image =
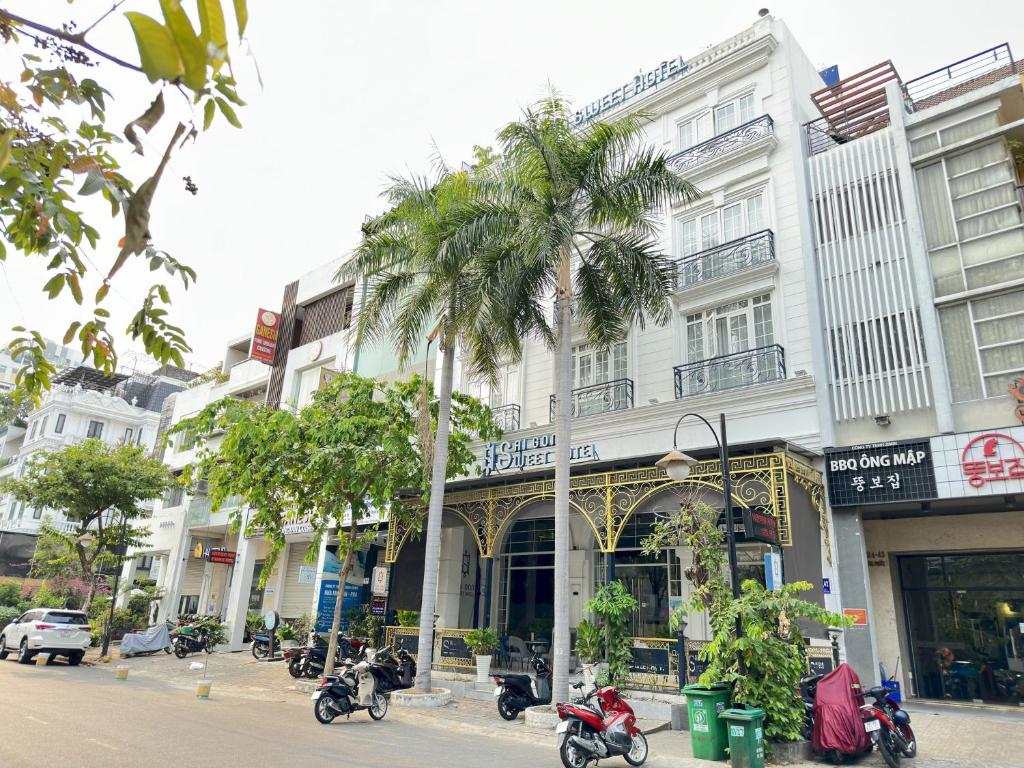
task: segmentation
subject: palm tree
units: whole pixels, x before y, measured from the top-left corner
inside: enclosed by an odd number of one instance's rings
[[[513,315],[505,324],[515,324],[521,332],[538,334],[555,348],[556,435],[555,530],[555,619],[553,649],[555,701],[567,700],[569,671],[568,538],[572,374],[571,349],[574,313],[591,343],[601,349],[624,338],[634,323],[642,326],[647,317],[662,325],[670,318],[669,296],[672,267],[658,246],[659,215],[673,204],[694,201],[700,193],[669,168],[667,156],[645,145],[644,114],[630,114],[610,123],[597,121],[575,128],[568,105],[554,92],[500,132],[503,158],[495,180],[502,187],[500,197],[489,201],[491,226],[500,221],[504,233],[515,223],[515,236],[502,248],[488,248],[480,256],[502,294],[493,297]],[[554,293],[555,315],[545,308]]]
[[[452,172],[441,164],[435,178],[394,178],[385,195],[392,208],[363,226],[364,237],[353,258],[339,270],[338,278],[362,277],[367,280],[368,293],[359,314],[357,334],[360,341],[392,341],[404,366],[418,350],[427,333],[437,333],[441,358],[441,374],[437,428],[434,440],[426,534],[418,654],[417,690],[430,691],[434,617],[440,551],[442,506],[447,475],[449,428],[456,347],[460,348],[469,373],[495,379],[499,364],[521,358],[521,341],[516,328],[508,323],[508,314],[489,299],[494,289],[488,284],[489,274],[481,270],[474,255],[496,228],[488,226],[489,209],[477,205],[482,187],[470,172]],[[424,447],[425,455],[430,456],[428,434]]]

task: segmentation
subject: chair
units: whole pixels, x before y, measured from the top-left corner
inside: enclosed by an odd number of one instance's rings
[[[502,669],[509,669],[510,659],[510,653],[509,640],[508,636],[502,636],[499,640],[499,646],[497,654],[497,658],[498,666]]]
[[[509,665],[510,669],[513,662],[517,662],[520,670],[523,670],[529,657],[524,641],[519,636],[508,636],[509,652]]]

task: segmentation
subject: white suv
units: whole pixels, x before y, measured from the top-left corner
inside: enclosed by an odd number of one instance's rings
[[[78,665],[91,642],[91,631],[86,614],[78,611],[51,609],[33,609],[3,628],[0,637],[0,661],[16,649],[18,663],[27,664],[38,652],[65,656],[71,666]]]

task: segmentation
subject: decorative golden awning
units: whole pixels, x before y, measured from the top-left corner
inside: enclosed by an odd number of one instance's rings
[[[594,533],[601,552],[614,552],[625,526],[636,510],[652,496],[673,487],[683,490],[703,488],[722,493],[722,476],[719,460],[707,460],[695,465],[685,480],[671,481],[663,470],[656,467],[573,476],[570,480],[570,507],[585,517]],[[823,499],[822,475],[802,460],[784,451],[730,459],[734,504],[744,508],[756,508],[773,514],[778,521],[780,545],[792,546],[792,538],[787,475],[806,491],[819,514],[828,539]],[[450,493],[445,495],[444,510],[461,518],[475,535],[481,558],[494,557],[505,531],[519,513],[528,506],[555,496],[554,478]],[[408,523],[394,521],[389,525],[386,552],[386,562],[394,563],[413,528]]]

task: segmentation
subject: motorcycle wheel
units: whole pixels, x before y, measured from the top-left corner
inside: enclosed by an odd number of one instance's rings
[[[337,715],[331,706],[331,700],[329,696],[321,694],[321,698],[316,701],[314,707],[314,713],[317,720],[322,724],[331,724]]]
[[[889,768],[899,768],[901,755],[899,749],[896,745],[893,735],[884,725],[878,737],[878,746],[885,762]]]
[[[308,663],[302,666],[302,673],[306,678],[311,679],[315,679],[319,677],[319,672],[310,664]]]
[[[505,691],[498,698],[497,706],[499,714],[504,720],[509,721],[517,720],[520,710],[508,703],[512,697],[511,692]]]
[[[163,649],[166,654],[171,655],[173,652],[172,647],[166,647]]]
[[[585,768],[589,760],[587,755],[578,749],[568,741],[571,734],[567,732],[562,740],[559,752],[562,764],[566,768]]]
[[[288,670],[290,675],[294,678],[301,678],[303,674],[303,670],[300,658],[296,658],[289,661]]]
[[[632,744],[630,752],[624,755],[624,759],[632,766],[642,766],[648,757],[648,743],[644,734],[638,731],[636,735],[632,737]]]
[[[388,700],[381,692],[375,692],[372,706],[368,707],[368,712],[371,718],[378,721],[384,718],[388,709]]]
[[[182,659],[186,658],[189,653],[188,649],[183,645],[183,644],[179,643],[174,646],[174,653],[177,658]]]
[[[259,659],[266,658],[269,654],[269,646],[264,646],[254,640],[251,645],[251,653],[254,658]]]
[[[907,758],[915,758],[917,753],[917,744],[915,736],[910,725],[900,726],[902,738],[906,745],[902,750],[903,756]]]

